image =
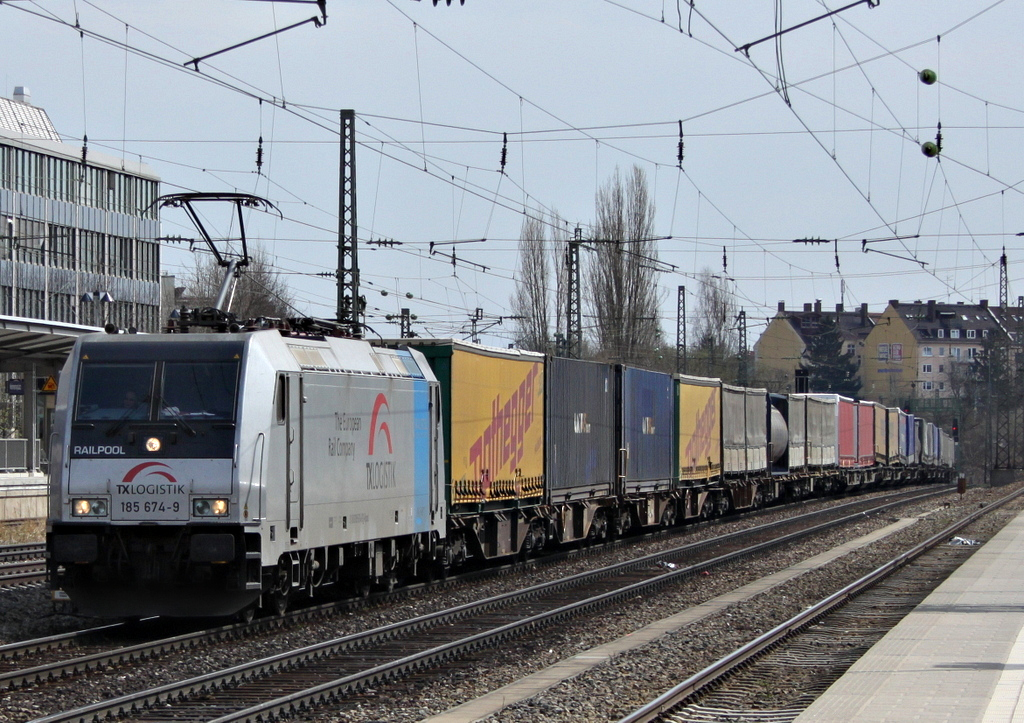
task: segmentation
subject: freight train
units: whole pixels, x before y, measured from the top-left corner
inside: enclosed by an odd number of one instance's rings
[[[829,394],[778,395],[708,379],[446,340],[411,339],[376,343],[336,336],[309,325],[215,334],[94,334],[79,339],[61,372],[51,453],[47,567],[55,602],[92,617],[252,615],[259,608],[282,612],[299,596],[360,594],[446,571],[467,562],[527,556],[549,546],[605,540],[636,530],[702,519],[791,499],[874,485],[951,481],[955,446],[944,430],[897,409]]]

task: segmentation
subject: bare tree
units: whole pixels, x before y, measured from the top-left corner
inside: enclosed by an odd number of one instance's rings
[[[515,323],[515,342],[520,348],[548,353],[559,352],[558,340],[561,330],[565,328],[566,304],[566,277],[565,260],[566,246],[565,223],[555,210],[547,214],[539,213],[525,218],[521,229],[519,271],[516,280],[516,290],[510,303]]]
[[[238,319],[246,319],[262,317],[285,318],[297,315],[294,309],[294,299],[289,288],[274,268],[268,253],[261,248],[250,249],[249,263],[242,268],[229,299],[227,311],[233,312]],[[185,275],[185,292],[189,305],[199,307],[210,306],[218,295],[224,276],[224,268],[218,265],[214,256],[202,256],[195,267]]]
[[[594,252],[587,265],[587,297],[594,320],[593,334],[599,355],[613,361],[627,363],[640,363],[656,355],[656,349],[664,342],[658,314],[659,302],[656,279],[657,269],[657,245],[653,238],[654,205],[649,196],[645,172],[635,165],[624,183],[618,170],[605,186],[599,189],[596,200],[596,222],[594,228]]]
[[[703,374],[731,379],[736,373],[736,356],[738,352],[738,341],[734,330],[737,307],[734,296],[729,288],[727,279],[713,273],[710,268],[705,268],[699,276],[695,331],[695,347],[691,353],[693,368]]]
[[[516,287],[511,306],[515,320],[515,342],[519,348],[548,353],[551,341],[549,317],[550,302],[549,279],[550,275],[549,260],[545,246],[548,237],[547,228],[542,218],[529,215],[523,221],[520,235],[519,250],[519,273],[516,279]]]

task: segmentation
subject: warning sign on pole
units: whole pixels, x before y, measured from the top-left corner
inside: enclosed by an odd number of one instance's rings
[[[53,376],[48,376],[42,387],[40,391],[44,393],[53,393],[57,391],[57,384]]]

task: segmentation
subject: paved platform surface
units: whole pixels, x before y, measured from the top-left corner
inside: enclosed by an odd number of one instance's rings
[[[1024,516],[1023,512],[972,556],[905,619],[876,644],[797,719],[797,723],[869,722],[886,723],[926,722],[931,723],[1024,723]]]

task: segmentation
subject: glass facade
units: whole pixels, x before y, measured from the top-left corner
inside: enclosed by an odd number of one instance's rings
[[[0,128],[0,314],[95,326],[112,323],[122,328],[134,327],[143,332],[159,332],[159,273],[158,210],[154,202],[160,193],[157,178],[115,168],[117,159],[105,158],[105,162],[81,162],[52,142],[34,144],[30,141],[5,139]]]

